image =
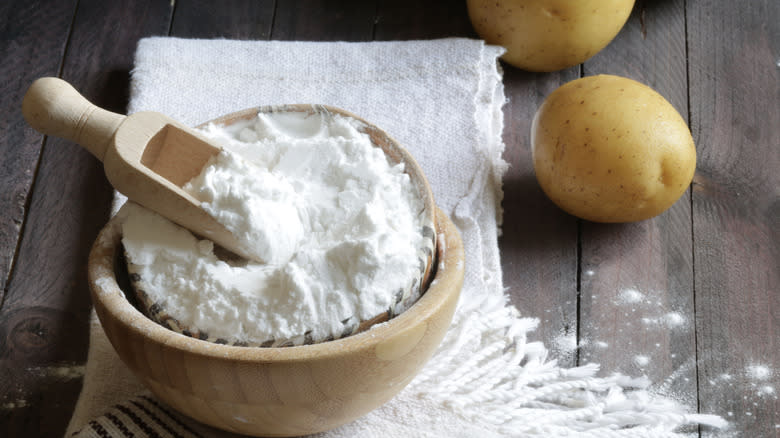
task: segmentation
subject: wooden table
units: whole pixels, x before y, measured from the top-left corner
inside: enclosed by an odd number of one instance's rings
[[[512,166],[505,178],[504,231],[501,241],[505,284],[513,302],[524,314],[542,319],[537,335],[566,365],[599,362],[604,370],[646,375],[656,383],[655,388],[700,412],[722,415],[732,423],[731,431],[691,430],[704,436],[730,436],[738,430],[746,437],[780,436],[780,343],[780,3],[776,0],[639,0],[628,23],[610,46],[582,65],[551,74],[530,74],[505,65],[505,156]],[[474,36],[463,1],[423,1],[207,1],[6,0],[1,3],[0,181],[0,437],[61,436],[80,390],[86,355],[90,303],[84,268],[91,243],[108,216],[111,193],[99,163],[75,145],[37,134],[24,123],[20,110],[21,95],[35,77],[60,75],[100,106],[124,113],[133,54],[139,38],[154,35],[211,38],[356,41]],[[698,168],[691,189],[667,212],[652,220],[624,225],[598,225],[566,215],[547,200],[536,183],[530,159],[529,132],[531,117],[545,96],[566,81],[599,73],[625,75],[650,85],[666,97],[689,122],[698,150]]]

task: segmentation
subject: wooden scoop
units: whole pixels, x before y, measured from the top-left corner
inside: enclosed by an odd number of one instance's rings
[[[184,227],[246,258],[256,259],[243,251],[232,233],[200,207],[200,202],[180,187],[199,174],[210,158],[220,152],[221,148],[212,144],[197,132],[162,114],[154,112],[141,112],[125,116],[102,109],[92,104],[65,81],[51,77],[36,79],[23,98],[22,111],[27,123],[43,134],[59,137],[78,143],[103,162],[106,176],[114,188],[132,200]]]

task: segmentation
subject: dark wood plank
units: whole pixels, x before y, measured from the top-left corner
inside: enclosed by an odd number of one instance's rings
[[[0,55],[4,61],[0,66],[0,88],[0,130],[3,134],[0,144],[0,185],[4,194],[0,197],[0,377],[0,436],[25,436],[30,434],[17,434],[13,431],[37,430],[35,416],[29,415],[32,405],[41,404],[34,388],[52,380],[59,380],[54,369],[35,367],[34,357],[40,333],[50,327],[42,324],[36,308],[20,319],[20,312],[10,309],[4,297],[14,281],[10,278],[27,210],[27,206],[43,143],[43,136],[28,128],[21,115],[20,102],[28,84],[35,78],[41,76],[56,76],[59,72],[77,2],[25,1],[10,1],[0,4],[0,20],[4,37],[0,43]],[[62,414],[55,414],[53,419],[61,421]]]
[[[277,2],[271,38],[275,40],[326,41],[370,41],[373,31],[376,8],[375,1],[345,0],[286,0]]]
[[[259,40],[268,39],[270,35],[274,16],[275,0],[259,0],[255,1],[235,0],[225,0],[217,2],[208,0],[178,0],[176,4],[170,35],[182,38],[210,38],[251,39]]]
[[[0,393],[13,394],[13,400],[25,400],[23,408],[13,410],[7,420],[5,436],[62,436],[80,388],[86,354],[90,305],[86,276],[87,255],[92,242],[108,216],[111,192],[99,162],[79,147],[61,140],[48,138],[43,151],[14,273],[0,317],[1,346],[0,373]],[[97,104],[116,111],[124,112],[127,98],[128,78],[137,39],[141,36],[168,32],[170,13],[170,4],[156,1],[130,2],[80,1],[78,7],[61,75]]]
[[[725,1],[687,2],[691,123],[699,152],[698,170],[694,180],[693,206],[697,341],[701,412],[724,414],[733,424],[732,429],[747,437],[778,436],[780,418],[778,396],[780,388],[780,221],[780,70],[778,57],[780,45],[780,3],[774,0],[756,1],[746,4]],[[704,436],[721,436],[705,430]]]
[[[532,161],[530,140],[531,122],[537,109],[548,95],[561,85],[579,77],[579,66],[549,75],[524,72],[508,65],[504,65],[505,92],[509,101],[504,108],[504,140],[506,148],[504,158],[511,165],[504,178],[503,233],[499,241],[502,260],[503,278],[512,302],[524,316],[540,318],[540,326],[533,338],[543,341],[563,366],[576,365],[577,326],[577,274],[578,264],[577,241],[577,220],[555,206],[542,191],[536,179]]]
[[[432,0],[428,1],[402,0],[380,0],[377,5],[376,20],[374,35],[374,40],[404,40],[427,39],[454,37],[465,37],[478,38],[472,27],[467,14],[466,2],[454,2],[450,0]]]
[[[683,403],[692,411],[696,410],[696,370],[693,291],[692,235],[689,193],[685,193],[679,201],[664,213],[652,219],[630,224],[597,224],[583,221],[581,239],[581,306],[580,310],[581,362],[599,362],[605,370],[620,371],[632,375],[647,375],[656,385],[655,389]],[[650,86],[666,98],[686,118],[687,102],[684,0],[671,0],[666,2],[638,1],[626,25],[612,43],[584,65],[584,75],[605,73],[628,77]]]
[[[3,37],[0,41],[0,56],[3,60],[0,66],[0,130],[3,134],[0,143],[0,185],[3,193],[0,197],[0,307],[1,309],[25,216],[30,189],[37,169],[43,136],[27,128],[20,111],[20,102],[28,84],[36,77],[58,74],[77,1],[13,1],[0,2],[0,27],[3,31]]]

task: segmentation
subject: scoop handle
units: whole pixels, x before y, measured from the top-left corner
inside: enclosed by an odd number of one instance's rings
[[[81,145],[102,162],[105,155],[106,150],[119,126],[125,118],[125,116],[102,109],[91,103],[68,83],[61,79],[53,77],[43,77],[34,81],[25,94],[22,104],[22,113],[27,122],[35,129],[44,134],[63,138]]]

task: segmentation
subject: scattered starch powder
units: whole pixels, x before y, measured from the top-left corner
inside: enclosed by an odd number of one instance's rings
[[[635,356],[634,357],[634,363],[639,366],[643,367],[648,365],[650,361],[650,357],[643,355],[637,355]]]
[[[652,325],[660,325],[670,329],[681,327],[686,323],[686,319],[682,315],[677,312],[669,312],[658,318],[644,317],[641,319],[642,323],[649,326]]]
[[[644,295],[640,292],[635,289],[628,288],[621,291],[618,298],[622,303],[639,303],[644,299]]]
[[[677,312],[669,312],[662,317],[662,321],[664,322],[667,327],[678,327],[682,325],[686,322],[685,318]]]
[[[763,381],[768,380],[772,376],[772,372],[770,368],[764,365],[757,364],[753,364],[746,367],[747,374],[751,379],[756,380]]]
[[[184,189],[203,202],[203,207],[236,234],[265,263],[221,261],[215,254],[213,242],[196,238],[192,233],[135,204],[128,204],[123,226],[123,242],[130,262],[137,265],[148,296],[183,324],[207,332],[210,336],[256,343],[272,339],[288,339],[309,332],[315,342],[344,329],[341,321],[354,316],[365,321],[389,310],[398,291],[409,287],[420,272],[417,252],[423,245],[423,204],[402,165],[390,165],[382,150],[374,146],[368,136],[358,131],[361,121],[336,115],[272,113],[226,127],[209,125],[203,133],[225,149]]]
[[[576,333],[573,332],[568,334],[564,332],[557,336],[553,342],[553,346],[561,356],[567,356],[573,354],[579,347],[577,344]]]

